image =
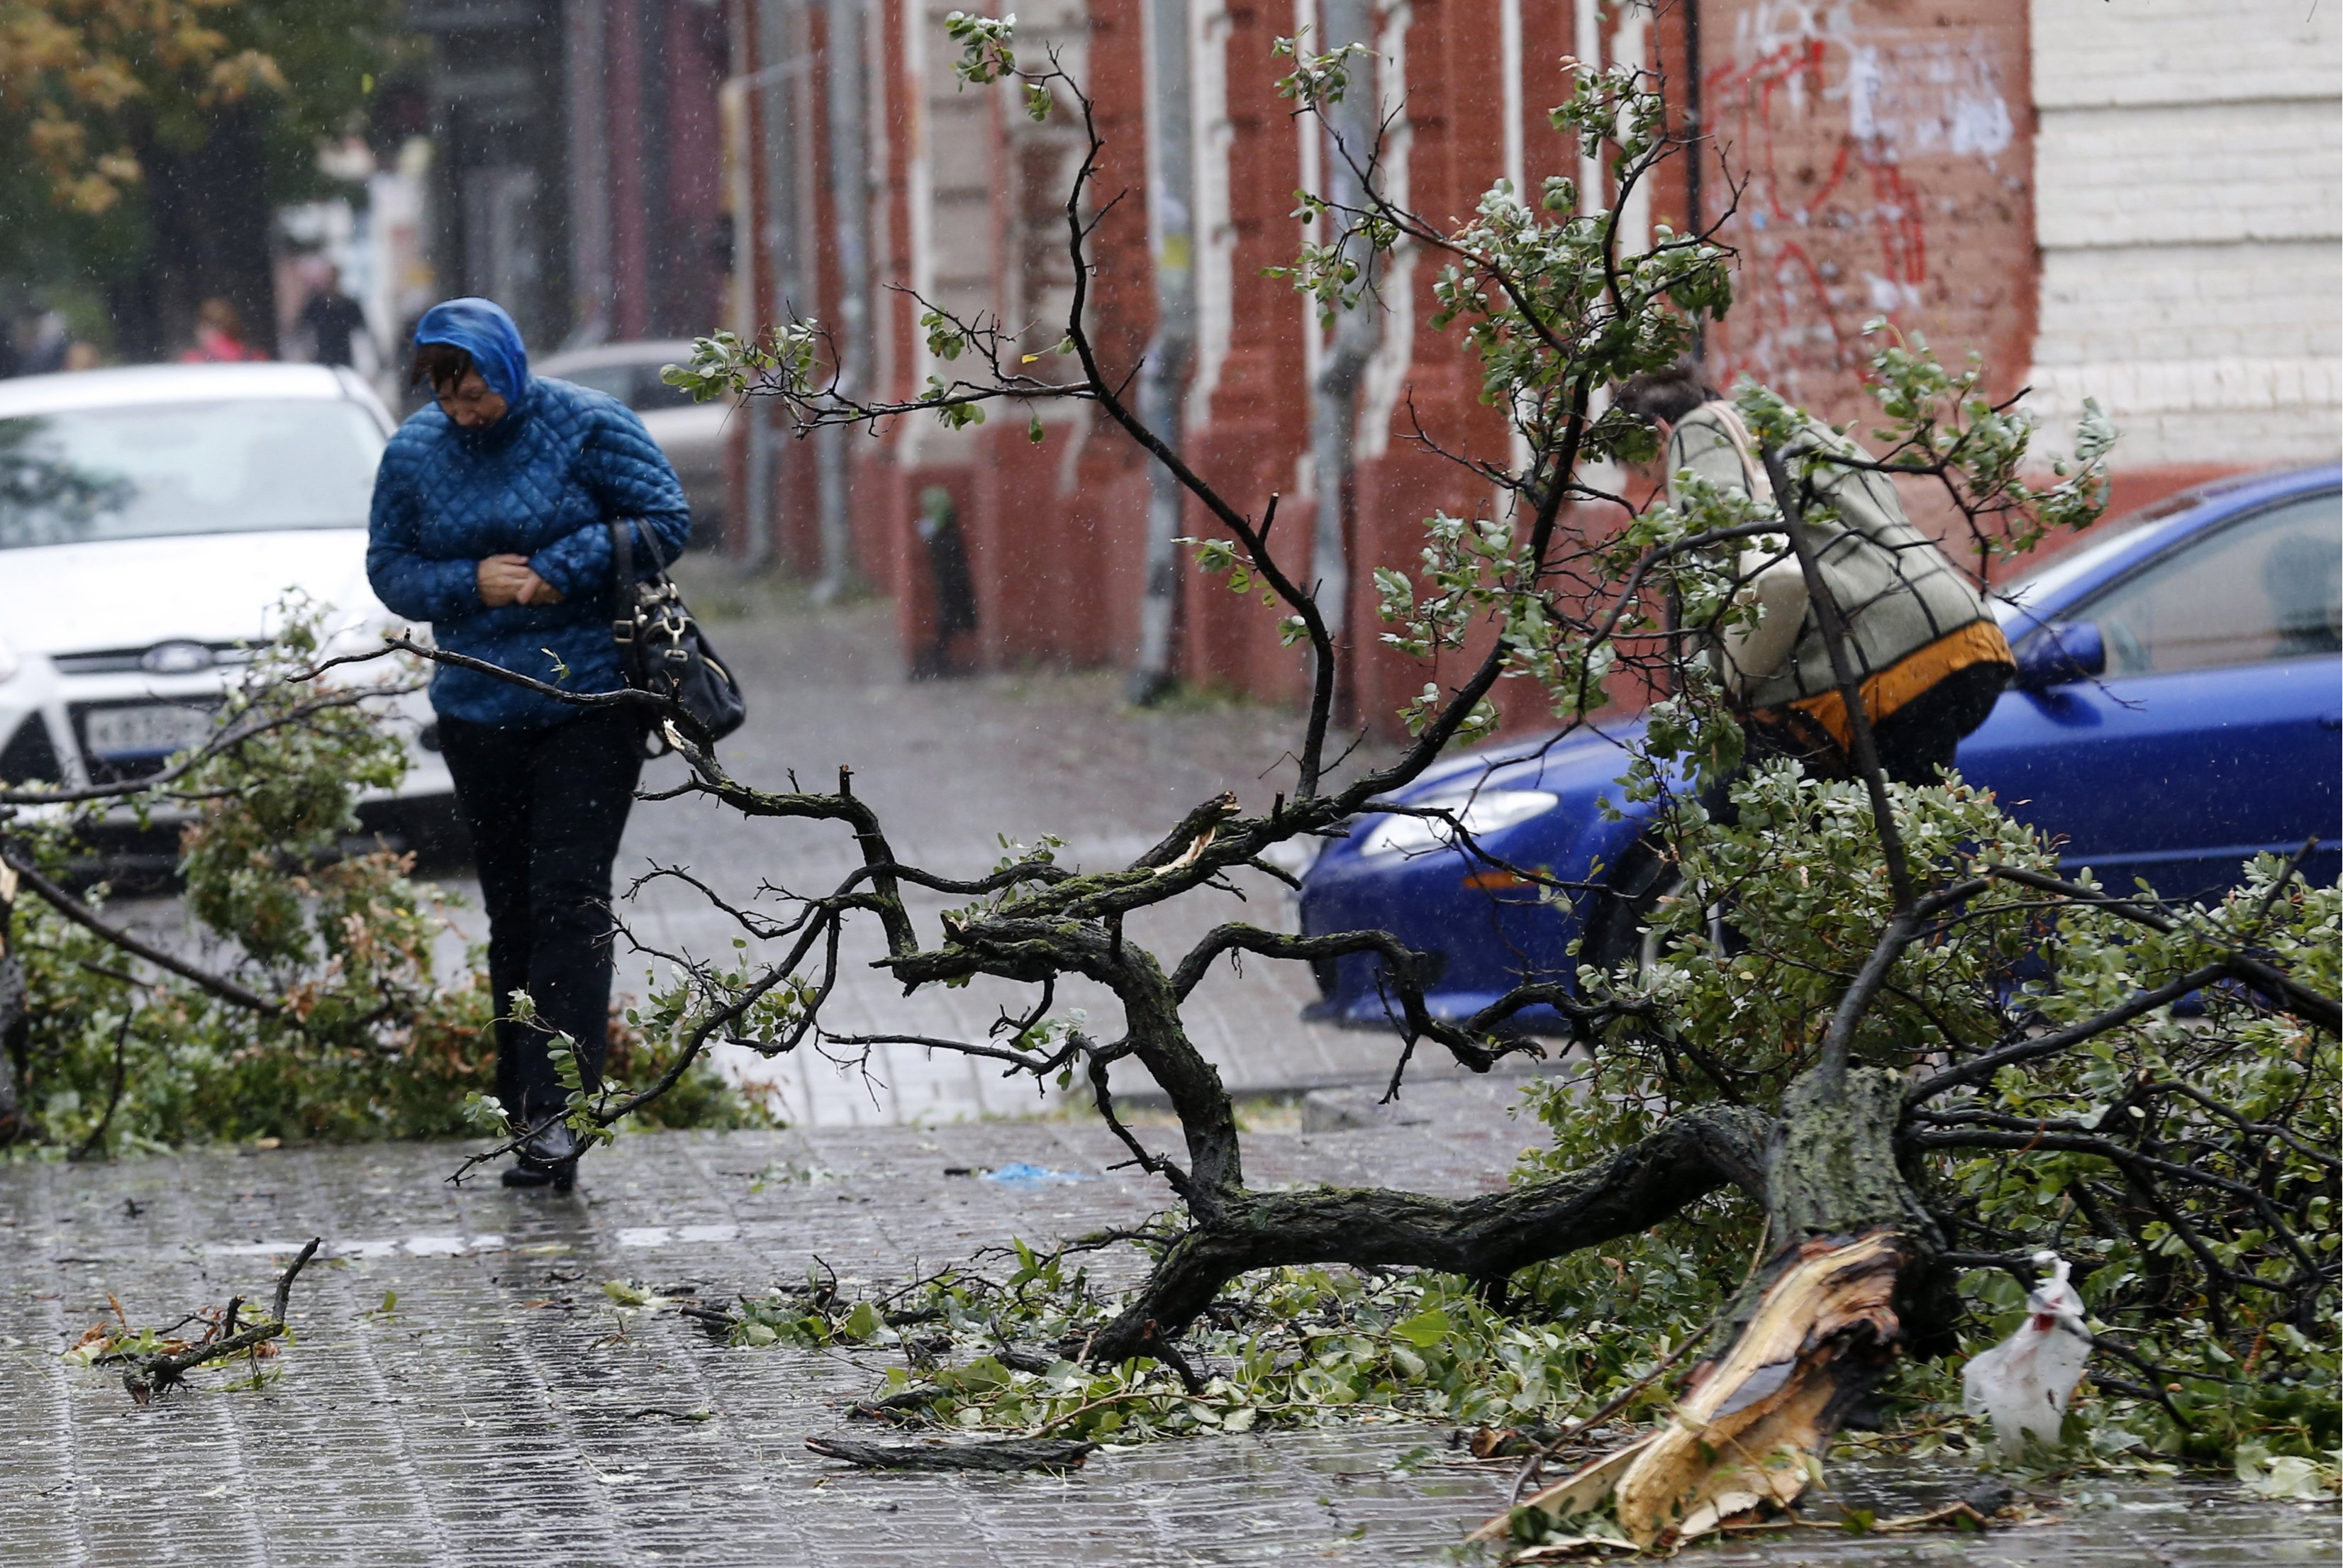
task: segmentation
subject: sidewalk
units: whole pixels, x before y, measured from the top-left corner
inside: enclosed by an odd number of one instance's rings
[[[1163,1201],[1141,1178],[1105,1170],[1122,1151],[1090,1123],[1051,1121],[747,1134],[640,1134],[592,1159],[574,1198],[445,1185],[458,1147],[402,1145],[192,1155],[96,1167],[0,1166],[0,1562],[58,1568],[179,1563],[259,1568],[578,1568],[659,1563],[820,1568],[1326,1563],[1436,1563],[1499,1504],[1507,1476],[1452,1464],[1444,1429],[1407,1422],[1110,1449],[1068,1478],[857,1473],[804,1450],[883,1374],[881,1355],[725,1348],[671,1313],[620,1314],[599,1284],[624,1278],[716,1301],[801,1276],[817,1256],[847,1279],[895,1280],[1018,1235],[1041,1243],[1141,1217]],[[1715,1567],[1924,1562],[2108,1568],[2334,1562],[2333,1513],[2243,1504],[2232,1486],[2124,1484],[2108,1505],[1980,1541],[1917,1536],[1887,1543],[1805,1531],[1700,1551]],[[266,1290],[286,1252],[321,1234],[331,1256],[298,1282],[282,1378],[258,1393],[185,1391],[142,1411],[109,1371],[68,1368],[57,1354],[118,1299],[135,1323],[165,1324],[195,1307]],[[1491,1094],[1425,1091],[1434,1119],[1413,1126],[1248,1139],[1253,1181],[1384,1181],[1454,1194],[1494,1185],[1528,1134]],[[1887,1514],[1933,1505],[1966,1484],[1960,1472],[1837,1466],[1833,1484]],[[1022,1160],[1097,1178],[1027,1190],[943,1172]]]

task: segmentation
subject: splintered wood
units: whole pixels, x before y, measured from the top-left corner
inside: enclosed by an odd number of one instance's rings
[[[1641,1548],[1688,1540],[1769,1503],[1785,1507],[1802,1493],[1818,1469],[1820,1454],[1853,1402],[1871,1387],[1892,1360],[1901,1328],[1891,1298],[1910,1248],[1898,1233],[1880,1229],[1856,1237],[1822,1237],[1800,1246],[1765,1291],[1749,1322],[1722,1359],[1702,1370],[1670,1422],[1524,1501],[1557,1523],[1597,1512],[1608,1502],[1622,1533]],[[1487,1522],[1473,1539],[1492,1540],[1508,1532],[1511,1513]]]

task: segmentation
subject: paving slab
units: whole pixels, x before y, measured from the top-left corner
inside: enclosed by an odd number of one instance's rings
[[[458,1145],[389,1145],[188,1154],[96,1166],[19,1163],[0,1170],[0,1562],[11,1564],[462,1565],[775,1564],[791,1568],[1089,1563],[1124,1565],[1442,1563],[1500,1502],[1506,1477],[1449,1463],[1445,1429],[1411,1421],[1109,1449],[1067,1478],[860,1473],[804,1449],[880,1381],[883,1355],[726,1348],[672,1313],[623,1313],[598,1288],[608,1278],[695,1290],[705,1301],[801,1279],[817,1260],[850,1280],[895,1280],[1018,1235],[1041,1243],[1135,1221],[1162,1206],[1161,1190],[1112,1166],[1123,1151],[1098,1128],[1068,1121],[724,1134],[639,1134],[592,1158],[574,1196],[447,1185]],[[2232,1485],[2117,1485],[2109,1505],[1982,1540],[1868,1541],[1808,1531],[1700,1550],[1714,1563],[2214,1564],[2334,1562],[2334,1513],[2243,1503]],[[135,1322],[160,1324],[233,1293],[263,1294],[286,1253],[316,1234],[330,1254],[299,1281],[290,1314],[298,1337],[260,1392],[189,1389],[141,1410],[109,1371],[71,1368],[58,1353],[118,1302]],[[1248,1138],[1255,1181],[1388,1181],[1456,1195],[1495,1186],[1532,1131],[1504,1115],[1506,1096],[1484,1086],[1439,1098],[1441,1114],[1413,1123]],[[1845,1465],[1834,1484],[1885,1515],[1940,1503],[1968,1483],[1953,1466]],[[1022,1160],[1093,1179],[1023,1188],[943,1172]]]

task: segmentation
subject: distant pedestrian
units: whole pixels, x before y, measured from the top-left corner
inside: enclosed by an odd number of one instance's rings
[[[207,363],[264,361],[270,356],[246,343],[243,318],[226,299],[214,297],[204,301],[199,308],[194,346],[179,356],[182,363]]]
[[[557,379],[532,377],[518,328],[497,304],[471,297],[434,307],[415,327],[412,377],[429,383],[437,399],[407,419],[384,453],[373,496],[367,568],[374,592],[396,614],[432,623],[437,646],[579,694],[619,690],[625,682],[612,628],[613,522],[634,528],[631,559],[645,576],[686,548],[691,526],[679,480],[638,417],[616,398]],[[518,1130],[537,1129],[502,1180],[508,1186],[571,1185],[580,1144],[560,1117],[568,1093],[549,1049],[559,1034],[574,1042],[581,1083],[597,1088],[607,1040],[612,968],[611,871],[643,758],[643,721],[624,707],[581,708],[481,672],[440,666],[430,682],[440,747],[470,830],[489,929],[499,1099]],[[508,1011],[514,992],[526,990],[534,1007],[527,1019]]]
[[[975,631],[978,622],[976,598],[962,534],[950,491],[940,486],[927,487],[921,498],[921,514],[914,526],[926,551],[934,601],[934,631],[929,645],[913,658],[910,673],[914,678],[935,678],[957,673],[968,668],[967,660],[958,655],[957,644]]]
[[[1926,785],[1954,766],[1958,742],[1985,722],[2014,669],[2014,658],[1980,591],[1936,546],[1910,523],[1888,476],[1825,464],[1812,483],[1836,516],[1811,524],[1820,574],[1845,621],[1846,648],[1885,774],[1899,782]],[[1712,658],[1745,724],[1752,758],[1792,757],[1814,771],[1844,778],[1852,774],[1853,730],[1802,569],[1785,539],[1773,535],[1752,542],[1740,552],[1739,573],[1760,611],[1755,626],[1729,628],[1713,641]],[[1704,384],[1694,366],[1681,365],[1622,383],[1614,405],[1653,425],[1661,437],[1668,496],[1677,499],[1676,475],[1685,469],[1720,487],[1771,498],[1762,457],[1733,404]],[[1799,452],[1824,449],[1861,457],[1855,443],[1811,419],[1783,455],[1793,473]]]
[[[63,315],[52,307],[37,307],[28,315],[15,334],[15,367],[12,374],[28,376],[50,374],[64,369],[72,340],[69,327]]]
[[[341,290],[339,269],[327,266],[320,286],[309,295],[296,321],[309,341],[311,360],[317,364],[347,367],[357,364],[353,349],[357,342],[370,342],[364,309]]]

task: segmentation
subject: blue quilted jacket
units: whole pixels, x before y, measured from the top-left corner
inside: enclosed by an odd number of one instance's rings
[[[634,413],[613,397],[562,381],[530,377],[519,333],[502,309],[485,300],[457,300],[437,307],[418,324],[415,340],[462,346],[509,408],[494,425],[466,431],[433,404],[408,418],[387,447],[373,492],[367,568],[374,592],[395,615],[432,623],[437,645],[575,691],[613,691],[625,684],[610,628],[611,519],[636,519],[657,538],[659,554],[671,561],[689,537],[689,511],[676,473]],[[444,666],[435,669],[429,694],[439,714],[473,723],[528,728],[561,723],[583,710],[485,675]],[[477,562],[499,552],[526,555],[533,570],[564,596],[559,605],[483,607],[477,590]],[[649,551],[639,536],[634,557],[639,573],[650,575]]]

